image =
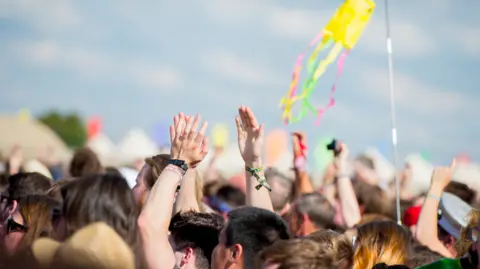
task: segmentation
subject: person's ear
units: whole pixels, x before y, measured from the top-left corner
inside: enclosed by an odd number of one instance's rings
[[[230,262],[232,263],[236,263],[238,264],[241,260],[243,256],[243,249],[241,245],[239,244],[234,244],[232,247],[231,251]]]
[[[181,263],[182,266],[189,263],[190,259],[193,257],[194,253],[193,249],[189,247],[188,246],[185,250],[185,254],[182,258]]]
[[[10,216],[14,214],[14,213],[17,209],[18,205],[18,202],[15,200],[13,200],[8,212]]]

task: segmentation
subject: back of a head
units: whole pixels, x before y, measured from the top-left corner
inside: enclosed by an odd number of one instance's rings
[[[171,220],[169,229],[175,245],[173,250],[181,250],[187,248],[193,248],[195,255],[195,268],[200,269],[210,269],[211,257],[213,250],[218,243],[219,235],[224,223],[224,219],[220,215],[212,213],[202,213],[191,211],[186,212],[178,212]]]
[[[382,190],[379,186],[375,186],[359,180],[356,180],[353,185],[358,202],[364,209],[363,214],[378,214],[388,216],[390,217],[392,210],[391,211],[392,206],[388,197],[387,193]]]
[[[123,177],[109,174],[99,174],[79,178],[67,183],[61,187],[61,194],[63,201],[63,205],[62,214],[66,221],[66,235],[69,236],[80,229],[94,222],[103,222],[111,226],[130,246],[135,247],[137,243],[137,225],[138,209],[131,191],[126,181]]]
[[[218,189],[216,193],[216,197],[221,200],[228,204],[230,206],[235,208],[238,207],[245,205],[246,201],[246,197],[244,193],[239,189],[230,185],[224,185]]]
[[[335,215],[335,209],[323,194],[315,192],[311,193],[303,194],[294,202],[294,209],[299,215],[306,214],[315,226],[320,229],[335,229],[336,227],[333,220]]]
[[[272,191],[269,193],[271,198],[273,207],[276,212],[280,212],[291,199],[292,199],[294,188],[293,180],[281,173],[275,168],[270,168],[265,171],[265,175],[268,184],[272,187]]]
[[[357,238],[355,244],[354,265],[354,269],[372,268],[375,264],[384,263],[388,265],[393,265],[404,264],[411,257],[411,237],[408,231],[403,228],[392,221],[381,221],[377,222],[372,222],[358,226]]]
[[[51,188],[53,184],[51,180],[41,174],[35,172],[33,173],[20,173],[12,175],[8,178],[8,194],[10,200],[19,200],[23,197],[30,195],[39,194],[44,194]]]
[[[451,181],[447,186],[444,191],[455,195],[465,202],[471,205],[474,201],[475,200],[476,192],[472,189],[468,187],[468,185],[461,183],[453,181]]]
[[[410,268],[416,268],[433,263],[441,259],[443,259],[443,256],[435,252],[430,250],[428,247],[419,245],[413,248],[413,256],[407,263]]]
[[[337,263],[330,255],[326,254],[324,249],[322,249],[322,245],[314,240],[306,238],[299,239],[286,240],[278,241],[265,249],[257,256],[257,268],[262,268],[266,265],[277,266],[282,269],[308,269],[312,268],[319,269],[345,269],[349,268]]]
[[[320,245],[322,259],[329,262],[334,268],[352,268],[353,264],[353,255],[354,257],[353,247],[350,240],[346,235],[330,230],[323,230],[312,233],[305,238],[312,240],[316,242]]]
[[[228,247],[238,243],[242,246],[244,254],[244,262],[245,268],[254,268],[254,260],[257,253],[279,240],[285,240],[290,238],[287,225],[281,217],[275,213],[268,210],[249,206],[245,206],[233,210],[228,213],[228,222],[225,230],[226,244]]]
[[[91,149],[87,148],[82,148],[77,150],[74,155],[71,161],[69,169],[70,175],[73,177],[80,177],[89,175],[93,174],[97,174],[102,172],[102,166],[98,157]]]

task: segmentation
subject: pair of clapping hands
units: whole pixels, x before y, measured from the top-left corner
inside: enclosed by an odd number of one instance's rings
[[[195,168],[205,157],[208,153],[209,147],[209,142],[207,134],[208,122],[202,120],[200,114],[193,117],[180,113],[173,118],[173,125],[170,126],[171,152],[171,158],[185,161],[189,168]],[[251,167],[261,165],[260,155],[263,144],[264,125],[259,125],[255,116],[249,107],[241,106],[238,110],[238,115],[235,119],[238,133],[238,144],[240,152],[246,166]]]

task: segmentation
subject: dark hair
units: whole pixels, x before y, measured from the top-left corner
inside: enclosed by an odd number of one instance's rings
[[[69,172],[72,177],[78,177],[101,173],[102,171],[102,166],[97,156],[91,149],[87,148],[82,148],[77,150],[74,155],[70,163]]]
[[[105,167],[105,171],[107,174],[111,174],[116,176],[120,176],[123,177],[123,175],[121,173],[117,168],[113,167]]]
[[[465,202],[469,204],[473,203],[475,199],[476,193],[475,191],[468,187],[468,185],[462,183],[451,181],[447,186],[444,191],[444,192],[448,192],[453,194],[455,195]]]
[[[388,266],[388,265],[384,263],[381,263],[374,265],[372,269],[411,269],[408,266],[404,265],[394,265]]]
[[[229,247],[235,244],[239,244],[242,246],[244,255],[244,268],[255,268],[255,257],[258,252],[279,240],[286,240],[290,238],[287,225],[281,217],[275,213],[264,209],[247,206],[234,209],[228,213],[228,222],[225,230],[226,242],[226,246]]]
[[[295,201],[294,206],[295,212],[301,215],[306,214],[312,222],[317,228],[324,229],[335,229],[336,226],[333,220],[335,215],[335,210],[334,208],[324,195],[317,192],[303,194]]]
[[[61,187],[61,194],[63,201],[63,206],[61,214],[65,221],[66,225],[66,237],[70,236],[80,229],[94,222],[104,222],[116,231],[134,251],[138,251],[140,247],[137,220],[139,212],[132,193],[125,179],[116,175],[104,174],[99,175],[92,175],[77,179],[67,183]]]
[[[229,205],[233,207],[239,207],[245,205],[246,201],[246,197],[244,193],[239,189],[230,185],[226,185],[219,188],[216,193],[216,197],[221,200],[225,202]]]
[[[15,200],[17,201],[24,197],[29,195],[40,194],[44,194],[51,188],[53,184],[51,180],[47,177],[37,172],[31,173],[20,173],[12,175],[8,178],[8,197],[11,201]]]
[[[428,247],[420,245],[416,245],[413,249],[413,256],[407,263],[409,267],[413,268],[417,268],[437,261],[443,258],[443,256],[429,249]]]
[[[179,250],[187,248],[192,248],[195,254],[195,267],[199,269],[209,269],[213,250],[218,243],[219,235],[224,223],[224,219],[219,215],[212,213],[200,213],[192,211],[176,213],[170,223],[169,229],[174,242],[175,242],[175,250]]]

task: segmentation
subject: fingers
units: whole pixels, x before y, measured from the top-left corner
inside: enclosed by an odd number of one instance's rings
[[[197,114],[193,119],[193,122],[191,128],[188,133],[188,139],[191,140],[195,138],[196,132],[201,119],[201,116]]]
[[[208,126],[208,122],[204,122],[201,127],[199,132],[198,133],[195,138],[195,142],[198,143],[202,143],[202,142],[204,139],[206,131]]]
[[[170,133],[170,142],[173,143],[173,140],[174,142],[176,132],[175,131],[175,127],[174,125],[170,125],[169,129]]]
[[[256,118],[255,116],[249,107],[245,107],[245,113],[248,119],[249,125],[250,126],[253,128],[257,128],[258,127],[258,123]]]
[[[195,118],[189,117],[188,121],[187,119],[186,122],[186,126],[184,131],[184,135],[190,136],[190,131],[191,133],[192,128]]]
[[[208,136],[204,136],[203,139],[201,147],[201,153],[204,157],[205,156],[208,154],[209,146],[209,140]]]
[[[182,112],[178,116],[178,121],[175,130],[177,136],[182,136],[185,128],[185,118]]]
[[[263,139],[264,133],[264,124],[263,124],[261,125],[260,125],[259,129],[258,133],[259,131],[258,139],[260,139],[258,140]]]
[[[246,110],[245,106],[241,106],[239,109],[239,114],[241,121],[242,125],[244,128],[248,128],[251,127]]]
[[[235,117],[235,121],[236,123],[238,136],[240,136],[242,134],[243,130],[243,127],[240,119],[237,115],[237,117]]]

